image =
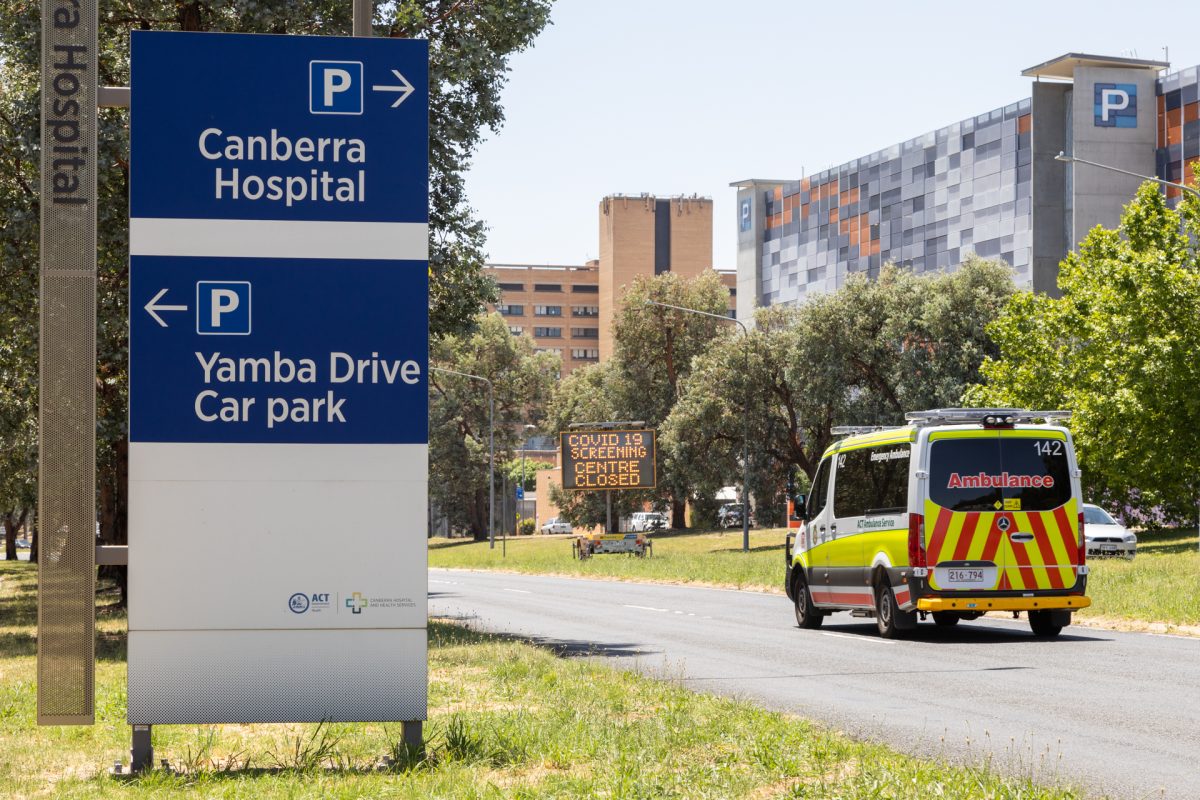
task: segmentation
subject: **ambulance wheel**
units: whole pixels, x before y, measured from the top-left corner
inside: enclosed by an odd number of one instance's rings
[[[1055,617],[1051,611],[1035,611],[1028,612],[1029,623],[1032,631],[1035,636],[1040,637],[1052,638],[1059,635],[1063,627]]]
[[[875,612],[878,631],[882,638],[891,639],[899,638],[916,627],[916,612],[901,612],[897,605],[894,593],[886,580],[879,580],[875,587]]]
[[[816,629],[821,627],[824,617],[814,606],[805,580],[801,569],[797,568],[793,594],[794,598],[795,616],[797,624],[801,629]]]
[[[939,627],[952,627],[958,624],[961,618],[956,612],[933,612],[932,615],[935,625]]]

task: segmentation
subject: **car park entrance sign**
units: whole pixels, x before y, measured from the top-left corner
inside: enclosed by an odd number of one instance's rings
[[[138,32],[132,33],[130,237],[130,387],[129,722],[135,725],[292,721],[416,721],[426,717],[428,253],[428,53],[422,40]]]

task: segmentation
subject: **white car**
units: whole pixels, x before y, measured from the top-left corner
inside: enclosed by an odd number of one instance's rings
[[[573,530],[571,524],[560,518],[552,518],[541,526],[541,530],[543,534],[570,534]]]
[[[1118,523],[1104,509],[1091,504],[1083,504],[1085,537],[1088,556],[1121,556],[1132,560],[1136,554],[1137,546],[1136,535]]]
[[[660,530],[664,530],[668,528],[668,522],[665,514],[658,512],[636,512],[632,515],[630,527],[630,532],[646,532]]]

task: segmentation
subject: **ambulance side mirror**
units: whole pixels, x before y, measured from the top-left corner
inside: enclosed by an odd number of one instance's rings
[[[799,520],[807,521],[807,497],[803,494],[796,494],[793,500],[793,516]]]

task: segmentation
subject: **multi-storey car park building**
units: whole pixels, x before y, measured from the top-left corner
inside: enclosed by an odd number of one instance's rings
[[[486,268],[499,284],[502,300],[491,309],[505,316],[514,335],[530,335],[540,349],[554,351],[562,357],[564,375],[582,365],[598,362],[612,355],[612,323],[621,308],[624,291],[637,276],[673,272],[691,278],[712,267],[712,202],[710,198],[612,195],[600,201],[600,258],[579,266],[488,264]],[[735,272],[717,270],[730,293],[730,315],[735,314]]]
[[[1167,62],[1069,53],[1022,72],[1033,79],[1032,96],[891,146],[799,180],[745,180],[731,184],[738,189],[738,318],[751,321],[754,307],[797,303],[810,294],[834,291],[854,272],[876,277],[882,265],[890,261],[918,272],[955,269],[969,254],[1000,258],[1012,266],[1018,285],[1054,294],[1059,261],[1096,225],[1116,226],[1140,179],[1083,164],[1069,164],[1055,158],[1059,153],[1170,181],[1194,184],[1191,166],[1200,156],[1199,66],[1166,75]],[[1177,198],[1180,190],[1166,187],[1168,198]]]

